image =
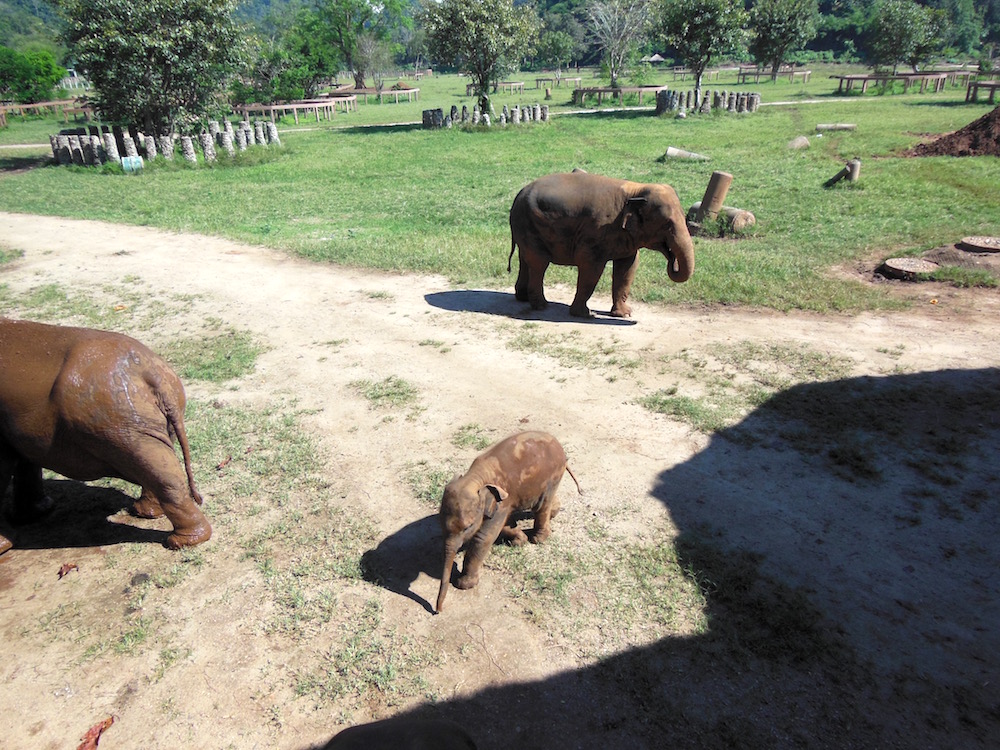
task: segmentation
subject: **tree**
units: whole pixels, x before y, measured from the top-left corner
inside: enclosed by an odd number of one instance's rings
[[[515,7],[513,0],[443,0],[426,4],[421,18],[429,39],[431,52],[439,61],[452,64],[469,73],[482,112],[490,111],[489,91],[506,75],[517,69],[520,60],[533,54],[538,31],[538,20],[533,10],[526,5]]]
[[[942,21],[940,13],[910,0],[879,0],[866,32],[865,50],[868,61],[875,67],[891,67],[894,75],[900,63],[908,63],[915,70],[940,46],[942,26]]]
[[[376,90],[380,92],[384,89],[385,78],[393,63],[393,55],[388,41],[378,38],[370,32],[366,32],[358,36],[357,51],[357,60],[360,67],[367,71],[373,76]]]
[[[817,0],[757,0],[750,12],[750,22],[753,34],[749,47],[751,53],[758,64],[771,66],[771,80],[776,80],[781,65],[789,52],[802,48],[816,36],[818,17]]]
[[[236,0],[62,0],[61,9],[67,21],[65,37],[80,67],[86,71],[96,92],[96,104],[105,119],[142,126],[146,133],[160,135],[191,128],[210,114],[217,94],[225,89],[238,62],[243,45],[242,36],[232,16]]]
[[[586,9],[590,30],[603,54],[603,61],[609,71],[611,87],[619,87],[619,77],[626,73],[629,60],[638,43],[646,32],[649,18],[649,5],[647,0],[593,0]]]
[[[740,2],[732,0],[661,0],[660,26],[662,35],[667,44],[674,48],[695,77],[696,100],[700,101],[702,76],[712,58],[739,48],[744,43],[747,15]]]
[[[545,30],[540,36],[537,49],[537,58],[543,65],[555,67],[557,79],[561,74],[562,65],[570,61],[575,46],[572,37],[564,31],[553,31]]]
[[[317,22],[315,27],[323,40],[338,52],[344,64],[354,77],[356,88],[364,88],[366,78],[370,71],[366,69],[367,57],[363,54],[359,55],[359,41],[365,36],[381,41],[388,40],[395,26],[411,24],[410,19],[404,15],[404,5],[402,0],[383,0],[377,3],[366,0],[315,0],[316,4],[312,11]]]
[[[0,99],[10,99],[22,103],[29,103],[43,101],[52,98],[53,91],[66,74],[65,69],[57,65],[51,53],[46,50],[37,50],[24,53],[0,46]]]

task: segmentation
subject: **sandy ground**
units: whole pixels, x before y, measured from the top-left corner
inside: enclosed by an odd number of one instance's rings
[[[927,285],[897,287],[914,301],[907,313],[830,316],[724,308],[635,307],[633,321],[569,319],[570,288],[550,288],[548,310],[534,314],[507,292],[452,288],[445,280],[312,265],[263,249],[212,238],[82,221],[0,214],[0,242],[25,256],[0,270],[0,282],[17,291],[48,283],[93,290],[131,278],[158,295],[194,295],[197,313],[249,331],[269,347],[253,373],[231,392],[191,384],[188,396],[258,403],[293,396],[325,459],[319,471],[336,478],[347,499],[377,523],[385,582],[375,589],[387,620],[410,640],[442,655],[426,675],[440,713],[467,725],[482,747],[986,747],[1000,732],[1000,599],[997,490],[1000,459],[997,390],[1000,379],[1000,295]],[[439,544],[433,510],[415,503],[404,475],[419,460],[467,465],[475,451],[455,449],[449,437],[466,424],[485,425],[497,438],[524,428],[549,430],[561,440],[586,494],[578,498],[565,481],[554,535],[571,536],[589,517],[606,518],[615,531],[641,539],[697,531],[711,535],[722,548],[758,553],[764,574],[803,593],[855,656],[842,676],[830,661],[720,664],[692,633],[652,641],[637,632],[632,646],[596,657],[566,633],[545,631],[488,570],[476,590],[450,592],[447,611],[434,617]],[[57,545],[33,545],[0,556],[0,746],[12,748],[66,748],[106,714],[118,717],[100,747],[304,748],[327,740],[344,722],[428,710],[419,699],[366,710],[316,709],[282,684],[282,666],[316,653],[316,642],[282,645],[255,629],[245,565],[215,558],[186,590],[192,605],[177,608],[175,637],[188,646],[188,658],[154,681],[149,658],[81,660],[72,640],[37,624],[100,600],[99,581],[75,574],[55,586],[55,572],[68,553]],[[771,400],[788,425],[798,418],[819,450],[798,450],[785,430],[748,442],[739,430],[766,436],[774,414],[762,408],[712,438],[635,403],[640,395],[692,382],[679,366],[741,342],[801,347],[850,361],[850,377],[831,383],[798,385]],[[868,435],[865,440],[883,474],[880,482],[859,481],[830,470],[822,449],[825,418],[857,414],[886,388],[908,394],[898,435]],[[545,335],[568,336],[583,349],[614,347],[644,363],[627,371],[565,365],[545,353],[514,350],[510,338],[531,323]],[[422,411],[394,419],[370,408],[349,383],[395,375],[418,386]],[[921,472],[937,442],[958,435],[964,440],[945,481]],[[98,564],[113,542],[71,550],[81,569]],[[212,515],[211,466],[197,472]],[[150,543],[143,555],[169,563],[171,553]]]

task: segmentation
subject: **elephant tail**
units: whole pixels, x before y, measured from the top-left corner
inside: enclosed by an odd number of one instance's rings
[[[203,499],[196,487],[191,465],[190,450],[182,415],[178,415],[174,404],[163,403],[163,411],[168,421],[171,430],[176,437],[181,448],[185,470],[191,495],[198,505],[203,505]]]
[[[516,248],[516,243],[514,239],[512,233],[511,244],[511,248],[510,253],[508,259],[508,273],[510,273],[512,269],[511,263],[513,254]]]
[[[578,490],[578,494],[583,495],[584,493],[579,484],[577,479],[571,470],[568,463],[565,468],[567,472],[573,480]]]

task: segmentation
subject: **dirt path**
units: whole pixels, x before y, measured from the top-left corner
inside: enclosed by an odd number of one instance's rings
[[[847,385],[806,390],[803,405],[824,399],[841,406],[873,383],[913,383],[961,396],[997,386],[1000,345],[997,293],[960,293],[929,285],[905,290],[915,301],[909,313],[823,316],[748,310],[656,308],[636,303],[634,321],[569,319],[570,289],[549,289],[550,309],[533,314],[506,292],[453,289],[441,278],[390,275],[309,264],[269,251],[212,238],[91,222],[0,214],[0,242],[25,256],[0,270],[0,282],[21,293],[43,284],[95,290],[127,280],[154,295],[193,295],[194,314],[251,333],[269,347],[254,373],[229,392],[193,384],[188,396],[253,404],[292,399],[325,458],[319,472],[334,478],[346,502],[374,520],[382,545],[383,588],[366,585],[405,642],[440,655],[423,677],[445,712],[467,722],[497,711],[490,701],[513,701],[522,713],[477,724],[481,747],[654,747],[667,729],[674,745],[700,746],[691,733],[713,730],[717,709],[732,716],[748,695],[766,694],[785,707],[756,708],[741,719],[764,747],[794,742],[796,714],[816,724],[798,728],[805,745],[823,746],[819,732],[854,727],[838,744],[902,742],[918,724],[931,746],[955,730],[972,742],[998,727],[993,685],[1000,676],[996,498],[998,421],[994,400],[955,418],[979,425],[962,452],[961,474],[924,492],[903,463],[886,467],[882,486],[855,481],[824,469],[822,444],[803,452],[773,443],[742,444],[731,434],[709,439],[679,420],[651,413],[635,399],[671,387],[696,396],[711,389],[699,371],[728,372],[718,352],[753,344],[814,352],[847,363]],[[415,464],[466,466],[476,451],[452,445],[452,436],[465,425],[479,425],[495,439],[524,428],[545,429],[561,438],[586,494],[577,498],[564,483],[555,536],[584,544],[586,523],[599,518],[615,537],[645,541],[710,528],[722,544],[761,554],[764,573],[804,590],[862,661],[886,677],[867,687],[875,700],[853,724],[826,703],[836,689],[807,694],[795,709],[789,692],[805,688],[773,678],[763,690],[744,669],[675,676],[690,689],[672,697],[678,723],[640,711],[642,684],[621,691],[623,659],[651,646],[650,636],[638,631],[625,643],[604,641],[598,629],[548,631],[505,586],[509,576],[489,571],[472,592],[452,591],[444,615],[428,614],[437,590],[438,538],[432,509],[415,501],[406,477]],[[66,553],[61,549],[16,549],[0,558],[0,700],[0,719],[0,745],[13,748],[67,747],[104,713],[119,716],[100,747],[302,748],[333,735],[341,723],[367,720],[366,710],[314,709],[285,684],[287,666],[317,653],[322,643],[277,643],[254,625],[249,576],[235,560],[211,559],[218,576],[202,571],[189,605],[177,603],[178,638],[189,648],[189,658],[154,682],[150,659],[80,661],[71,639],[39,636],[39,623],[99,592],[84,582],[57,589],[50,580]],[[350,384],[393,375],[417,386],[420,409],[395,413],[373,410]],[[680,646],[698,635],[692,628],[670,643],[664,671],[702,659]],[[184,320],[165,319],[146,343],[183,334]],[[938,729],[908,716],[911,704],[941,713]],[[902,429],[952,432],[948,414],[944,423],[907,422]],[[419,697],[369,711],[384,715],[419,707]],[[889,711],[892,717],[878,735],[854,735]],[[929,421],[935,403],[916,400],[911,411]],[[579,364],[559,355],[560,346],[596,359]],[[99,559],[104,550],[77,549],[81,564]],[[146,544],[148,557],[170,559],[167,552]],[[619,676],[610,696],[604,668]],[[218,525],[208,553],[228,531]],[[764,727],[771,725],[778,744],[767,744]],[[901,440],[894,461],[912,444]]]

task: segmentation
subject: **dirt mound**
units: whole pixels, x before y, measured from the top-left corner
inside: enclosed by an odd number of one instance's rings
[[[957,131],[927,143],[920,144],[907,153],[912,156],[982,156],[987,155],[1000,156],[1000,106],[989,113]]]

